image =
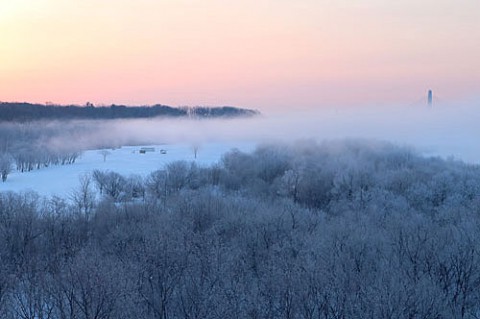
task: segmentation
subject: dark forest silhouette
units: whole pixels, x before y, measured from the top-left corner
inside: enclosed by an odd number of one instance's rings
[[[199,106],[195,107],[173,107],[159,104],[151,106],[134,106],[116,105],[96,107],[91,103],[88,103],[84,106],[72,105],[34,104],[23,102],[0,102],[0,121],[22,121],[70,119],[115,119],[169,117],[225,118],[232,117],[247,117],[257,115],[258,111],[247,109],[228,106],[214,107]]]

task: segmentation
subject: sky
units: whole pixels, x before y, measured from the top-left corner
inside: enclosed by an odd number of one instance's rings
[[[449,101],[480,96],[480,1],[472,0],[215,0],[0,0],[0,101],[51,102],[65,104],[126,104],[135,105],[160,103],[174,106],[193,105],[231,105],[258,109],[264,112],[319,109],[331,106],[409,104],[425,96],[428,89]]]

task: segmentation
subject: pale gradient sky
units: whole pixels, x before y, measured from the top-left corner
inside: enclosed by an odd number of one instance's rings
[[[333,105],[359,104],[410,103],[431,88],[443,98],[456,99],[480,95],[480,1],[474,0],[155,0],[0,0],[0,101],[17,101],[69,103],[103,103],[191,105],[232,105],[256,108],[264,111],[317,108]]]

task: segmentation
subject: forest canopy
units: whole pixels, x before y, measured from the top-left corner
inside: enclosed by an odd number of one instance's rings
[[[480,307],[480,167],[457,161],[423,157],[410,149],[383,143],[360,141],[317,143],[305,141],[290,145],[265,145],[250,153],[232,150],[217,164],[201,167],[189,162],[174,162],[146,177],[121,175],[111,171],[95,171],[82,177],[79,188],[67,200],[58,198],[43,199],[32,193],[0,193],[0,280],[0,318],[348,318],[479,318]]]

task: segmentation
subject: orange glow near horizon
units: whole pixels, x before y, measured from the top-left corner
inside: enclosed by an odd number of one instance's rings
[[[432,88],[444,96],[457,98],[480,93],[480,2],[468,0],[450,1],[426,1],[405,0],[400,3],[387,3],[383,0],[366,0],[361,3],[351,0],[241,0],[210,0],[135,0],[81,0],[0,0],[0,100],[83,104],[88,101],[96,103],[195,105],[232,105],[257,108],[263,110],[321,107],[328,104],[381,103],[408,102]]]

